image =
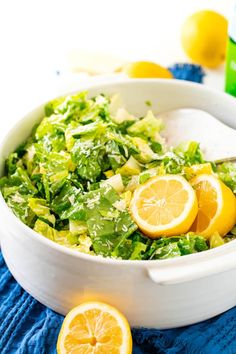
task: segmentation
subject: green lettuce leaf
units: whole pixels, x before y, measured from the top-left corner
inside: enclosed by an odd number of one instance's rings
[[[28,200],[32,197],[32,195],[22,194],[19,193],[15,187],[12,187],[12,193],[9,193],[9,189],[7,198],[5,195],[5,199],[7,203],[7,204],[16,216],[27,225],[31,227],[32,227],[36,218],[35,214],[29,206]]]
[[[29,198],[28,200],[28,204],[33,213],[39,217],[39,218],[44,220],[48,222],[53,226],[55,226],[55,224],[56,220],[54,215],[52,214],[50,209],[47,205],[47,201],[45,199],[35,198]]]
[[[71,152],[72,154],[72,161],[77,165],[76,171],[79,177],[88,181],[95,182],[101,174],[103,169],[103,163],[105,156],[105,146],[101,142],[96,140],[89,139],[84,141],[77,140],[74,145]]]
[[[159,142],[160,137],[159,133],[163,128],[163,124],[161,120],[156,118],[151,111],[148,111],[147,115],[143,118],[137,121],[127,129],[127,132],[131,135],[138,136],[142,138],[150,139],[155,142]]]
[[[217,173],[220,179],[236,194],[236,166],[232,163],[224,163],[222,164],[217,166]]]
[[[86,211],[88,231],[93,243],[93,247],[96,253],[106,256],[111,255],[115,248],[120,246],[137,228],[136,224],[134,223],[126,209],[120,210],[116,208],[116,203],[120,201],[120,198],[118,194],[111,186],[108,185],[95,191],[87,193],[84,198],[84,206]]]
[[[205,238],[201,236],[192,234],[188,234],[186,235],[169,237],[163,238],[153,241],[149,251],[149,255],[150,259],[164,259],[176,257],[203,251],[209,249],[209,246]]]

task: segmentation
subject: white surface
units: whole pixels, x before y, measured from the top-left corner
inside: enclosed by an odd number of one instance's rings
[[[224,124],[208,113],[201,110],[184,108],[167,112],[158,116],[164,123],[165,128],[161,134],[166,138],[167,145],[175,147],[183,142],[192,141],[196,141],[200,143],[200,147],[206,160],[211,161],[219,160],[227,158],[236,157],[236,149],[235,145],[236,137],[236,130],[231,128]]]
[[[180,45],[180,29],[184,20],[189,14],[204,8],[210,8],[221,12],[228,17],[232,12],[234,0],[115,0],[40,0],[9,0],[0,2],[0,21],[1,53],[0,78],[1,120],[0,139],[14,122],[19,119],[21,115],[43,100],[58,93],[63,87],[80,85],[80,78],[67,78],[63,81],[56,81],[54,71],[64,65],[65,58],[69,50],[74,49],[106,53],[128,60],[135,60],[144,59],[156,61],[164,65],[187,60]],[[221,89],[223,88],[223,67],[217,71],[210,71],[205,84]]]
[[[164,328],[176,327],[194,323],[214,316],[236,305],[236,282],[232,281],[236,276],[235,240],[216,249],[196,254],[162,261],[121,261],[86,255],[61,246],[38,234],[26,226],[13,215],[0,195],[0,223],[4,233],[0,234],[3,254],[9,268],[18,282],[32,295],[41,302],[59,312],[65,314],[73,307],[86,300],[100,300],[115,306],[125,314],[132,326],[142,326]],[[197,85],[171,80],[139,80],[94,87],[87,87],[93,95],[101,92],[109,93],[120,92],[126,106],[130,112],[143,115],[147,109],[144,101],[149,98],[153,103],[153,109],[155,113],[179,108],[188,107],[203,109],[227,123],[236,126],[236,102],[234,98],[216,91]],[[0,173],[3,173],[4,159],[17,145],[25,139],[34,123],[42,117],[44,106],[40,106],[15,127],[5,139],[4,145],[0,147]],[[121,288],[123,293],[121,297]]]

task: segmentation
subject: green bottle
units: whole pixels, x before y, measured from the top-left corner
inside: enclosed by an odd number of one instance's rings
[[[236,7],[234,16],[231,20],[228,33],[229,33],[229,37],[227,46],[226,67],[225,89],[226,92],[236,97]]]

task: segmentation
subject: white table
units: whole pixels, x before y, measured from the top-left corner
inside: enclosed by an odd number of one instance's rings
[[[83,81],[65,74],[63,79],[58,80],[55,75],[56,68],[64,68],[66,54],[72,48],[104,52],[120,57],[127,61],[138,60],[152,60],[167,66],[175,62],[182,62],[187,61],[180,44],[180,28],[186,16],[202,8],[211,8],[221,12],[227,16],[232,12],[234,0],[142,0],[102,0],[98,1],[92,0],[44,0],[40,1],[24,0],[11,0],[0,3],[1,62],[0,69],[1,124],[0,139],[16,120],[38,103],[58,94],[66,89],[75,89]],[[216,71],[209,71],[206,80],[206,84],[218,89],[223,89],[223,67]]]

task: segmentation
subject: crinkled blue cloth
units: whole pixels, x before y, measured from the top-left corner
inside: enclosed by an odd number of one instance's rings
[[[42,305],[21,288],[14,279],[7,268],[1,253],[0,255],[0,354],[56,354],[56,343],[58,334],[64,317],[58,314]],[[185,354],[236,354],[236,307],[225,313],[210,320],[191,326],[175,329],[167,330],[145,329],[132,329],[134,347],[133,354]]]
[[[198,83],[203,83],[204,76],[206,75],[204,70],[203,69],[200,65],[191,64],[187,63],[177,63],[172,66],[168,68],[172,73],[175,79],[190,81]]]

